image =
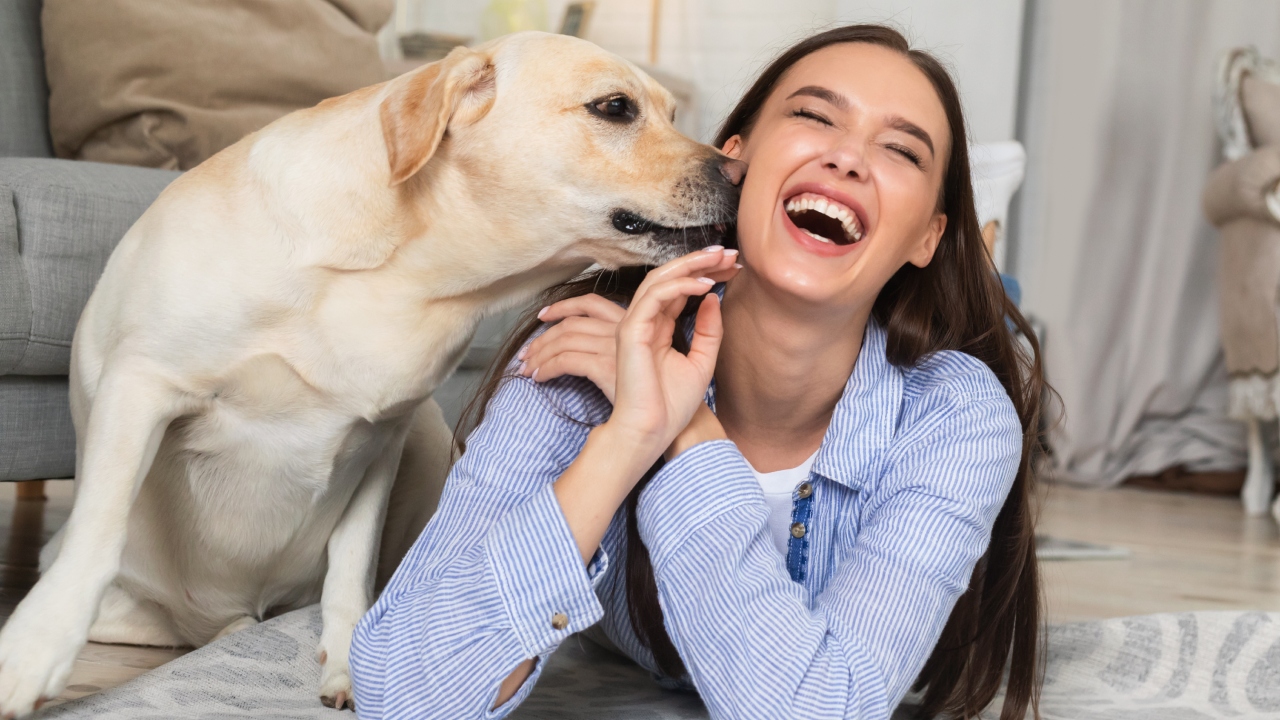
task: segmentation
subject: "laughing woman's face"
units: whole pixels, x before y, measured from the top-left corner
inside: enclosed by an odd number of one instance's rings
[[[755,278],[796,299],[823,305],[868,306],[891,276],[905,264],[928,265],[947,222],[937,205],[951,142],[945,110],[928,78],[907,58],[890,49],[863,43],[844,43],[816,51],[793,65],[774,89],[746,138],[731,137],[724,151],[749,163],[739,208],[738,233],[744,265]]]

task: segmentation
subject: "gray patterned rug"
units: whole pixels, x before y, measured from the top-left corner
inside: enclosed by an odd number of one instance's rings
[[[1146,616],[1058,626],[1051,628],[1041,717],[1047,720],[1199,720],[1209,718],[1280,718],[1280,614],[1205,612]],[[352,720],[352,715],[321,707],[315,692],[320,672],[312,653],[319,634],[319,611],[313,607],[284,615],[190,653],[120,687],[47,709],[36,716],[40,720],[95,718],[103,720],[226,720],[245,718],[292,720]],[[513,717],[525,720],[682,720],[708,717],[696,695],[663,691],[640,668],[588,641],[573,637],[553,658],[535,691]]]

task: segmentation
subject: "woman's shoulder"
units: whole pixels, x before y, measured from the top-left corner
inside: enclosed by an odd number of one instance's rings
[[[975,357],[964,352],[945,350],[927,355],[911,367],[904,369],[903,374],[904,401],[932,400],[936,401],[945,399],[959,404],[1003,399],[1013,406],[1006,390],[990,367]]]
[[[915,365],[903,370],[903,391],[898,436],[902,439],[915,436],[937,436],[951,431],[962,432],[961,428],[951,426],[962,424],[972,431],[982,425],[987,433],[999,428],[999,434],[1015,438],[1022,436],[1021,423],[1015,406],[1007,391],[990,367],[972,355],[957,351],[939,351],[923,358]]]

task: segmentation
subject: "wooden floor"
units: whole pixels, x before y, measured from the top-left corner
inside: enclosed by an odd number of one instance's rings
[[[1044,563],[1045,592],[1050,623],[1172,611],[1254,609],[1280,612],[1280,534],[1271,518],[1245,519],[1238,501],[1227,498],[1126,489],[1097,491],[1053,485],[1042,496],[1039,532],[1063,538],[1122,545],[1132,551],[1125,560],[1060,561]],[[48,483],[48,502],[15,501],[13,483],[0,483],[0,616],[5,618],[35,580],[39,548],[67,518],[70,507],[70,481]],[[180,650],[90,644],[81,653],[61,701],[116,686],[185,652]]]
[[[1045,494],[1038,532],[1064,538],[1123,545],[1133,552],[1127,560],[1071,561],[1042,563],[1049,620],[1055,622],[1177,611],[1254,609],[1280,612],[1280,533],[1273,518],[1244,518],[1240,501],[1234,498],[1128,489],[1101,491],[1051,485]]]
[[[68,517],[71,505],[72,482],[68,481],[45,482],[48,500],[43,502],[15,501],[15,483],[0,483],[0,559],[0,617],[7,618],[26,592],[36,582],[39,550]],[[163,649],[90,643],[80,652],[67,687],[57,702],[76,698],[119,685],[188,651],[184,649]]]

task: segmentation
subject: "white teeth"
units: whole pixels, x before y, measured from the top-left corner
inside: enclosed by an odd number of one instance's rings
[[[863,233],[856,216],[847,208],[835,202],[822,197],[815,197],[810,194],[789,199],[785,206],[786,212],[791,213],[807,211],[815,211],[820,212],[840,222],[845,233],[855,241],[861,240]],[[824,242],[831,242],[813,233],[808,234]]]
[[[803,232],[812,238],[821,242],[832,244],[832,241],[828,239],[805,229],[801,229],[802,233]]]

